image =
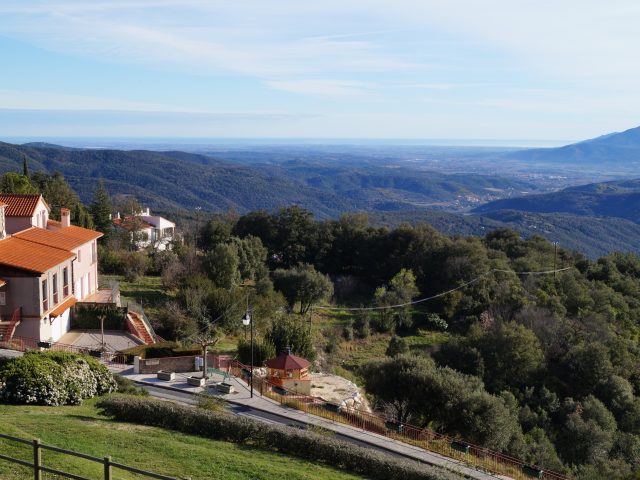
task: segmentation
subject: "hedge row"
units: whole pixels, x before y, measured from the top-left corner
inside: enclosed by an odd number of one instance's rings
[[[375,480],[451,480],[463,477],[439,468],[425,465],[409,460],[403,460],[326,436],[285,426],[269,425],[258,421],[240,417],[224,412],[215,412],[183,406],[171,402],[123,396],[110,396],[100,401],[97,406],[102,409],[103,413],[118,420],[165,428],[218,440],[232,442],[278,452],[313,461],[325,463],[339,469],[362,475]]]

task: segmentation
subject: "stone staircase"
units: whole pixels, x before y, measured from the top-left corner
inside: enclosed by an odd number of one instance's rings
[[[0,341],[9,342],[12,338],[15,332],[16,327],[20,324],[21,320],[21,308],[17,308],[14,312],[10,320],[0,321]]]
[[[146,324],[139,314],[133,311],[128,311],[128,317],[129,323],[133,330],[132,333],[142,340],[144,343],[148,345],[156,343],[153,337],[149,331]]]

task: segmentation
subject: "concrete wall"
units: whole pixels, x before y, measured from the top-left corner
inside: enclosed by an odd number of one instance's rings
[[[41,318],[40,297],[39,291],[40,285],[40,278],[36,276],[12,276],[4,274],[1,278],[5,279],[8,283],[2,288],[5,294],[6,305],[0,307],[0,313],[4,319],[10,317],[17,308],[22,307],[22,317],[34,317]]]
[[[97,241],[94,240],[85,244],[74,250],[77,258],[74,262],[74,291],[75,297],[79,300],[83,300],[88,296],[96,292],[98,285],[98,273],[97,254],[95,263],[93,252]],[[64,233],[64,228],[60,230]]]
[[[7,234],[13,234],[24,230],[29,228],[33,226],[32,222],[32,218],[28,217],[6,217],[5,221],[6,231]]]
[[[139,374],[154,374],[161,370],[166,371],[170,371],[178,373],[195,372],[195,360],[196,356],[184,356],[180,357],[169,357],[153,359],[139,359]],[[210,353],[208,356],[208,367],[213,367],[216,365],[215,360],[215,355]]]

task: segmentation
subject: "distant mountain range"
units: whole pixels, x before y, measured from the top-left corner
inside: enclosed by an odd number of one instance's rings
[[[0,143],[0,172],[21,171],[23,154],[27,156],[32,171],[61,172],[87,204],[92,199],[97,179],[102,178],[111,194],[131,195],[154,210],[178,216],[192,214],[198,206],[204,211],[220,212],[232,209],[240,213],[258,209],[270,210],[294,204],[307,208],[320,218],[334,218],[345,212],[366,211],[374,224],[387,225],[423,221],[448,234],[483,235],[496,228],[512,228],[527,236],[538,234],[594,257],[616,250],[640,252],[640,180],[613,181],[572,187],[549,193],[540,193],[539,183],[493,175],[447,173],[424,170],[413,151],[401,150],[395,159],[386,151],[374,151],[369,155],[349,148],[305,149],[299,147],[199,154],[176,151],[159,152],[142,150],[78,149],[43,143],[19,145]],[[569,165],[590,167],[608,165],[629,175],[636,172],[640,178],[640,131],[640,127],[559,148],[498,152],[498,157],[547,166],[549,171]],[[433,158],[473,158],[474,152],[440,149],[433,152]],[[470,214],[458,213],[478,205]]]
[[[627,180],[592,184],[567,188],[557,192],[505,199],[489,202],[475,209],[473,213],[484,214],[505,210],[513,210],[538,213],[565,213],[586,216],[616,217],[640,223],[640,180]]]
[[[297,204],[312,211],[320,218],[335,217],[347,210],[387,211],[422,208],[442,208],[494,199],[536,189],[535,185],[529,182],[495,176],[446,174],[410,168],[365,165],[358,167],[351,162],[341,165],[333,160],[324,163],[317,160],[310,164],[302,160],[288,164],[272,163],[243,164],[209,156],[182,152],[156,152],[140,150],[78,149],[40,143],[21,145],[0,143],[0,171],[21,171],[23,154],[28,157],[32,171],[61,172],[85,202],[91,201],[97,179],[102,178],[111,195],[130,194],[153,209],[168,212],[188,211],[200,207],[205,211],[223,211],[234,209],[240,213],[258,209],[272,210],[279,207]]]
[[[553,164],[559,166],[570,164],[588,166],[601,166],[605,164],[624,168],[626,170],[640,168],[640,126],[625,131],[608,134],[592,139],[561,147],[555,148],[528,149],[508,153],[504,157],[531,163]]]

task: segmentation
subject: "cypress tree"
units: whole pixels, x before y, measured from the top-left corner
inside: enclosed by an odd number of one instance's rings
[[[94,200],[91,206],[91,212],[96,230],[101,231],[104,235],[102,238],[103,243],[108,238],[112,230],[111,208],[111,203],[109,195],[102,180],[99,180],[94,196]]]
[[[22,155],[23,159],[23,175],[28,178],[30,178],[29,168],[28,163],[28,159],[26,155],[24,154]]]

